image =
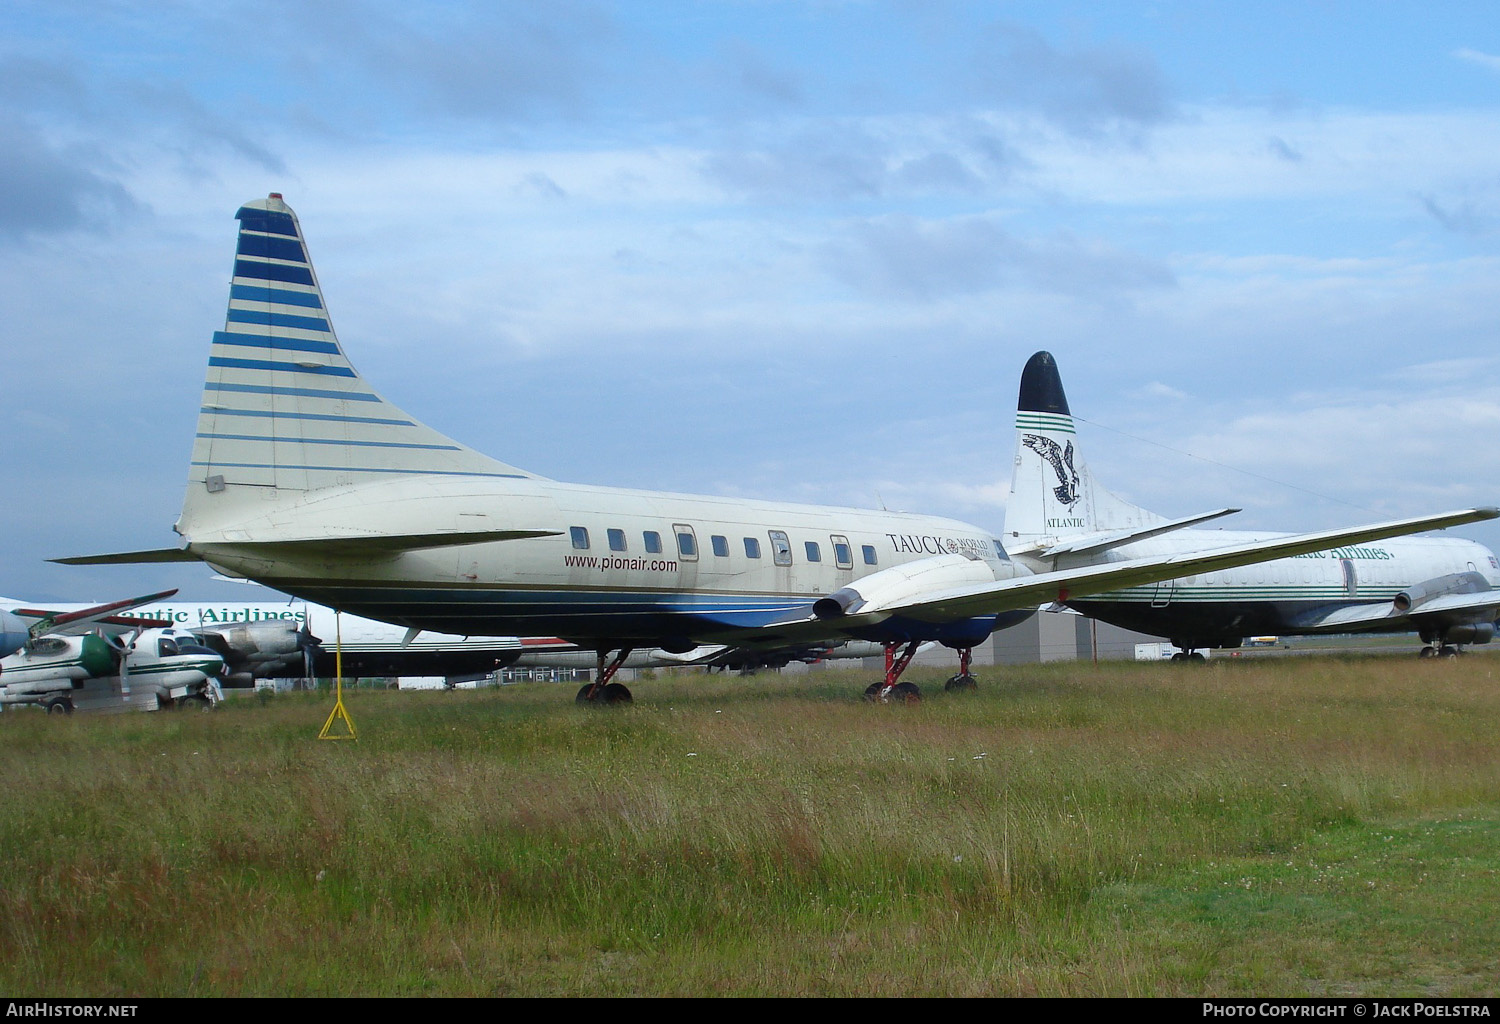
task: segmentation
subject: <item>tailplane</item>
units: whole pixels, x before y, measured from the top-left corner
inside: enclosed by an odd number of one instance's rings
[[[300,500],[306,493],[410,475],[533,477],[463,445],[415,420],[371,389],[345,356],[332,327],[296,215],[277,192],[246,204],[236,214],[240,227],[225,328],[214,334],[183,512],[177,528],[183,535],[229,523],[287,500]]]
[[[1021,380],[1016,421],[1017,441],[1011,489],[1006,510],[1004,544],[1011,553],[1048,555],[1108,546],[1188,524],[1182,521],[1169,520],[1122,500],[1095,483],[1079,451],[1075,428],[1055,360],[1046,351],[1034,354],[1026,365]],[[1196,516],[1191,521],[1200,523],[1206,516]]]

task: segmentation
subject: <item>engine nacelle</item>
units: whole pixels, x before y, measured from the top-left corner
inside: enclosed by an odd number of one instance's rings
[[[296,620],[267,619],[198,629],[193,631],[201,640],[222,656],[231,670],[231,678],[240,678],[247,672],[252,676],[265,677],[301,673],[303,669],[303,648],[311,640],[305,636]]]
[[[1481,593],[1489,589],[1488,581],[1478,572],[1452,573],[1425,581],[1397,594],[1393,601],[1393,609],[1400,613],[1406,613],[1435,598],[1453,594]]]
[[[833,620],[849,615],[894,609],[959,587],[996,582],[997,577],[988,562],[972,554],[957,553],[934,556],[884,569],[863,578],[815,602],[813,612],[820,620]]]
[[[1494,637],[1494,623],[1488,622],[1449,626],[1444,637],[1447,643],[1458,644],[1488,644]]]

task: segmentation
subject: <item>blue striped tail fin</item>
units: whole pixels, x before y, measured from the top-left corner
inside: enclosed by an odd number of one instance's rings
[[[258,503],[284,491],[298,493],[360,484],[383,477],[415,475],[533,477],[457,442],[414,419],[370,388],[347,358],[333,330],[297,217],[275,192],[266,199],[247,203],[235,214],[240,223],[226,322],[213,338],[181,527],[204,519],[217,520],[252,496]]]

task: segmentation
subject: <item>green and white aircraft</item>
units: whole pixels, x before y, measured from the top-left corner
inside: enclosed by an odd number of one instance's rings
[[[175,591],[73,611],[14,607],[6,613],[29,623],[26,639],[0,660],[0,709],[15,705],[37,705],[52,713],[71,713],[76,710],[100,711],[153,710],[172,706],[211,709],[223,696],[217,681],[225,666],[220,655],[196,643],[196,638],[157,619],[124,617],[116,613],[175,594]]]
[[[1490,643],[1500,606],[1500,564],[1489,548],[1457,538],[1407,537],[1376,543],[1354,542],[1290,557],[1067,599],[1066,605],[1093,618],[1171,640],[1183,653],[1200,648],[1235,648],[1251,636],[1417,632],[1426,645],[1421,656],[1452,655],[1463,645]],[[1075,428],[1056,364],[1049,352],[1037,352],[1025,366],[1018,396],[1016,457],[1003,541],[1011,556],[1039,573],[1104,562],[1147,559],[1219,545],[1242,545],[1273,540],[1282,534],[1192,530],[1188,527],[1238,510],[1226,509],[1171,521],[1124,501],[1095,483],[1079,451]]]
[[[579,700],[629,699],[612,675],[633,648],[658,647],[673,653],[705,645],[775,648],[853,638],[885,644],[890,668],[870,696],[912,700],[916,689],[899,676],[921,644],[935,641],[963,652],[1050,602],[1495,517],[1495,509],[1469,509],[1348,529],[1036,571],[1010,558],[986,528],[926,515],[560,483],[499,461],[442,435],[378,395],[351,364],[334,333],[297,219],[278,193],[238,209],[240,226],[226,323],[213,335],[177,548],[65,559],[73,564],[199,560],[298,597],[408,628],[462,635],[560,637],[596,652],[599,672]]]

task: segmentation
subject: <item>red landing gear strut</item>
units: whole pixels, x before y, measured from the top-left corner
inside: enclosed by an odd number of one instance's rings
[[[964,691],[971,691],[977,688],[977,683],[970,671],[972,660],[972,648],[963,648],[959,650],[960,660],[959,672],[947,680],[945,684],[945,690],[949,692]]]
[[[597,668],[594,680],[580,689],[575,699],[577,703],[605,704],[607,705],[631,703],[633,699],[629,689],[620,683],[612,682],[614,676],[632,651],[629,647],[619,650],[615,657],[606,664],[608,657],[608,650],[598,651]]]
[[[865,699],[878,703],[889,703],[893,702],[914,703],[920,701],[920,690],[915,684],[897,681],[915,656],[921,641],[910,641],[900,654],[895,653],[902,645],[898,642],[888,642],[884,644],[885,666],[885,678],[883,682],[872,684],[865,691]]]

